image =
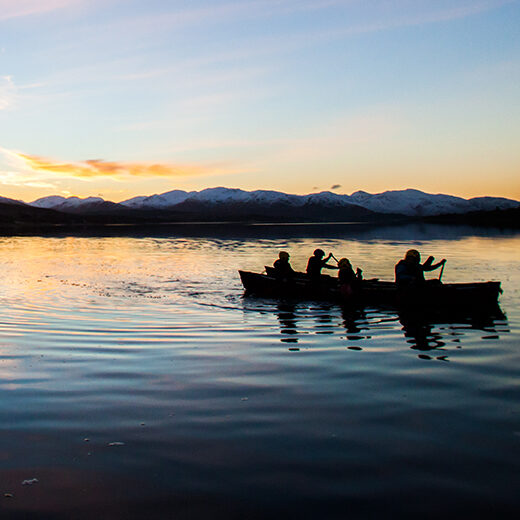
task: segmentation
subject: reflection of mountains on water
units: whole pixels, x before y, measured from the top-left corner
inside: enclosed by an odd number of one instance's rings
[[[481,339],[499,339],[501,333],[509,333],[506,317],[498,305],[479,312],[468,313],[461,310],[454,312],[398,312],[375,308],[365,310],[318,303],[306,305],[289,301],[278,301],[274,310],[279,324],[282,343],[298,344],[309,334],[341,335],[340,340],[353,341],[370,340],[379,332],[390,329],[396,331],[396,324],[400,324],[404,339],[411,349],[419,352],[418,357],[422,359],[435,359],[447,361],[449,348],[453,348],[462,349],[462,338],[471,331],[482,331]],[[348,344],[347,349],[362,351],[364,347]],[[300,350],[295,345],[289,350]]]
[[[332,222],[328,223],[296,223],[286,224],[276,223],[256,224],[225,222],[203,223],[159,223],[152,225],[118,225],[82,228],[74,229],[74,236],[93,237],[172,238],[200,238],[248,241],[261,239],[266,240],[308,238],[323,238],[398,241],[426,240],[457,240],[468,236],[487,237],[502,237],[517,236],[518,232],[494,228],[463,225],[441,225],[404,221],[390,224],[378,223]],[[71,235],[70,231],[47,231],[44,236],[66,237]]]

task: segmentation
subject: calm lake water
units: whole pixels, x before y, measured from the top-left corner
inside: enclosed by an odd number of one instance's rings
[[[203,228],[184,226],[128,236],[57,237],[0,237],[1,298],[0,337],[0,518],[323,518],[422,517],[495,518],[520,512],[520,435],[520,234],[446,227],[365,228],[356,226],[255,226],[239,228],[218,224]],[[236,269],[261,271],[275,259],[279,249],[289,250],[294,268],[302,269],[316,246],[349,258],[368,278],[393,279],[393,266],[411,246],[448,261],[442,279],[447,282],[501,280],[504,292],[499,301],[504,316],[459,317],[454,321],[431,316],[410,324],[392,310],[370,307],[355,313],[321,302],[286,302],[244,297]]]

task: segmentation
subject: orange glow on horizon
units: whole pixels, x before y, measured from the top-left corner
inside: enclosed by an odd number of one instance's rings
[[[402,190],[410,188],[433,194],[439,193],[461,197],[465,199],[482,196],[501,197],[520,200],[520,186],[513,161],[500,164],[482,161],[477,165],[461,162],[454,164],[432,162],[428,164],[395,162],[353,165],[346,172],[342,160],[330,165],[327,171],[319,172],[318,166],[314,163],[285,165],[270,161],[264,164],[236,164],[230,169],[227,164],[185,164],[181,163],[108,161],[96,159],[77,161],[63,161],[1,148],[0,153],[7,158],[7,169],[0,171],[0,196],[27,201],[50,195],[76,196],[82,198],[96,195],[115,202],[123,201],[135,196],[146,196],[163,193],[176,189],[188,191],[196,191],[216,187],[239,188],[247,191],[270,190],[301,195],[325,191],[348,195],[360,190],[374,194],[392,190]]]
[[[109,161],[105,161],[97,159],[86,160],[77,162],[61,162],[28,154],[16,153],[14,155],[20,159],[32,170],[38,172],[50,172],[78,178],[88,178],[104,176],[107,177],[122,176],[126,175],[140,177],[156,177],[189,176],[205,174],[210,173],[210,169],[201,166],[178,164],[180,165],[153,163],[133,163]]]

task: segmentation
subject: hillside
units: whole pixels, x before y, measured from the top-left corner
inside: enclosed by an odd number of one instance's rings
[[[158,195],[140,196],[118,203],[95,197],[86,198],[54,196],[45,197],[29,203],[0,197],[0,228],[7,231],[15,229],[40,229],[48,227],[89,227],[113,225],[149,225],[184,222],[288,223],[301,222],[351,222],[378,224],[397,224],[410,221],[518,228],[519,222],[520,203],[511,199],[484,197],[468,199],[438,194],[429,194],[415,190],[392,191],[374,195],[363,192],[357,192],[349,196],[325,192],[303,195],[292,195],[274,191],[260,190],[250,192],[238,189],[210,188],[197,192],[175,190]]]

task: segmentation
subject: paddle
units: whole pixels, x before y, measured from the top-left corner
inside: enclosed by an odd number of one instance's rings
[[[446,262],[444,262],[441,268],[441,269],[438,280],[441,281],[441,280],[443,273]]]

